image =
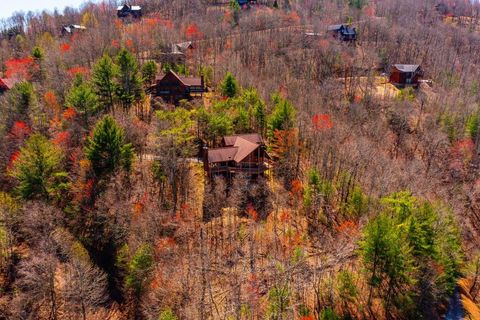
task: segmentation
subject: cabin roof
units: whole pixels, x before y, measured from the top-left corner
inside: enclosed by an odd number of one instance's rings
[[[249,155],[256,150],[263,144],[263,140],[259,134],[253,133],[255,134],[246,134],[226,136],[223,139],[224,143],[226,147],[209,149],[208,154],[208,161],[211,163],[234,161],[238,163],[245,159]]]
[[[13,88],[19,81],[18,79],[8,78],[0,78],[0,87],[2,88],[9,89],[9,90]]]
[[[223,140],[226,146],[231,146],[235,145],[236,141],[238,138],[242,138],[253,143],[259,144],[263,144],[263,140],[260,135],[256,133],[251,133],[253,134],[242,134],[225,136],[224,135]]]
[[[176,78],[186,86],[202,86],[202,79],[197,77],[186,77],[178,75],[177,73],[171,70],[169,70],[166,74],[160,75],[156,78],[158,82],[164,79],[169,73],[173,74]]]
[[[336,25],[331,25],[327,27],[327,30],[330,31],[338,31],[344,27],[344,25],[342,24],[338,24]]]
[[[81,25],[72,24],[70,25],[66,25],[62,28],[66,31],[70,33],[71,32],[75,29],[82,30],[86,30],[86,27]]]
[[[118,6],[117,9],[117,11],[120,11],[124,9],[125,8],[129,9],[131,11],[140,11],[141,9],[141,7],[140,6],[136,6],[132,5],[132,6],[126,4],[122,6]]]
[[[419,69],[420,65],[402,64],[394,64],[393,67],[394,67],[400,71],[403,72],[415,72]]]

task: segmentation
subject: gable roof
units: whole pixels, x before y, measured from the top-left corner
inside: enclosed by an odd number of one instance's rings
[[[7,89],[9,90],[13,88],[19,81],[18,79],[14,79],[10,78],[8,79],[4,78],[0,78],[0,88]]]
[[[400,71],[403,72],[415,72],[419,69],[420,65],[416,65],[402,64],[394,64],[393,67],[394,67]]]
[[[208,150],[208,161],[211,163],[226,162],[234,160],[235,156],[238,151],[238,147],[227,147],[223,148],[216,148]]]
[[[169,73],[174,75],[178,80],[186,86],[202,86],[202,80],[201,78],[193,77],[186,77],[178,75],[177,73],[172,70],[169,70],[167,73],[158,77],[157,76],[157,80],[162,81]]]
[[[223,137],[223,142],[226,147],[220,148],[213,148],[208,151],[208,161],[211,163],[234,161],[238,163],[245,159],[249,155],[256,150],[263,144],[263,140],[259,134],[253,133],[255,134],[249,134],[235,135],[227,136]]]
[[[236,142],[237,139],[240,138],[244,139],[253,143],[259,144],[263,144],[263,140],[261,136],[259,134],[255,133],[250,133],[252,134],[242,134],[225,136],[223,137],[223,141],[226,146],[234,146]]]

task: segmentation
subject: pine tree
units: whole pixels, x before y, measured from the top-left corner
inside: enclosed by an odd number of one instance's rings
[[[38,198],[48,200],[55,196],[59,196],[60,192],[68,188],[68,180],[67,173],[63,171],[61,166],[63,155],[59,148],[52,144],[47,138],[40,134],[33,134],[26,142],[25,146],[21,148],[19,156],[14,162],[13,170],[9,173],[18,181],[17,191],[22,198],[27,199]]]
[[[158,69],[157,64],[153,61],[147,61],[142,67],[142,75],[143,79],[146,84],[151,84],[154,82]]]
[[[96,176],[99,177],[112,172],[122,165],[126,170],[130,169],[133,156],[133,149],[130,143],[126,145],[123,131],[111,116],[106,116],[98,122],[95,127],[91,138],[87,139],[85,150],[85,154],[92,164],[92,167]]]
[[[82,119],[83,124],[84,128],[88,128],[88,119],[95,114],[98,110],[98,99],[95,93],[92,89],[88,84],[83,82],[81,76],[77,76],[74,85],[70,90],[66,98],[67,104],[75,109]]]
[[[116,58],[116,62],[119,68],[118,79],[117,96],[124,109],[128,109],[132,103],[140,101],[144,96],[142,79],[139,74],[138,64],[132,54],[125,49],[121,49]]]
[[[229,72],[228,71],[223,81],[220,86],[221,93],[225,96],[231,98],[237,95],[239,90],[239,86],[236,79],[235,80],[234,76]]]
[[[92,80],[95,89],[95,93],[97,94],[99,101],[101,107],[108,112],[108,111],[113,110],[115,100],[115,96],[118,86],[115,80],[119,72],[117,67],[112,60],[108,55],[104,55],[95,65],[93,69]]]
[[[153,257],[152,248],[148,244],[144,244],[137,249],[134,255],[128,265],[128,273],[125,280],[126,286],[134,291],[135,295],[139,296],[145,289],[147,279],[152,268],[153,264]]]
[[[272,113],[269,118],[268,124],[269,128],[269,135],[272,136],[275,130],[289,130],[294,128],[295,124],[295,109],[291,103],[277,95],[276,95],[271,99],[274,101],[275,105],[274,109]]]

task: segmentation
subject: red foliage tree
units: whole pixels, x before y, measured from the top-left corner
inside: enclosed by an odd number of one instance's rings
[[[312,119],[312,121],[313,125],[316,130],[325,130],[330,129],[333,127],[333,123],[331,120],[330,116],[326,114],[315,114]]]
[[[28,58],[10,59],[5,62],[6,69],[5,76],[8,78],[12,78],[24,80],[30,80],[33,71],[38,68],[33,58],[31,57],[26,57]]]
[[[199,30],[197,25],[194,23],[190,24],[189,24],[185,30],[185,35],[187,38],[188,39],[200,39],[203,35]]]

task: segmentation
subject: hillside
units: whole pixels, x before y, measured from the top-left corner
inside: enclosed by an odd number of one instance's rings
[[[201,319],[329,320],[333,319],[480,319],[480,62],[479,3],[426,0],[280,0],[276,1],[140,0],[129,5],[112,1],[87,2],[80,8],[66,8],[63,12],[19,13],[0,22],[0,319]]]

